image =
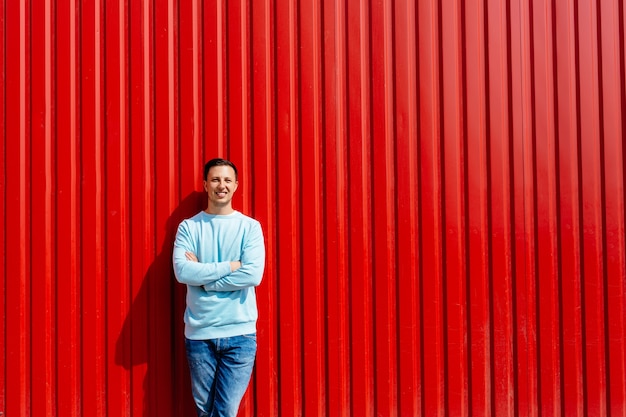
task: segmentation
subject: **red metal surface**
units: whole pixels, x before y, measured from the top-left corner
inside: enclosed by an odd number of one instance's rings
[[[0,412],[7,416],[194,416],[182,336],[185,289],[171,277],[171,246],[178,222],[203,208],[202,163],[216,155],[232,159],[242,169],[236,207],[261,220],[267,247],[266,274],[259,290],[258,356],[251,387],[242,404],[240,416],[445,416],[626,415],[626,268],[624,130],[626,115],[625,9],[622,2],[454,0],[387,1],[111,1],[44,0],[31,2],[6,1],[0,9],[1,88],[0,211],[4,218],[0,293]]]

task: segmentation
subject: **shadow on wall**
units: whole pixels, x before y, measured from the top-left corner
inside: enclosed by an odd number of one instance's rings
[[[206,193],[193,192],[181,201],[169,217],[165,225],[165,238],[160,251],[152,262],[143,278],[141,287],[133,300],[116,344],[115,363],[130,372],[131,383],[128,394],[131,411],[130,415],[147,417],[196,416],[190,389],[188,370],[184,348],[184,330],[183,315],[185,307],[185,286],[178,283],[174,277],[171,260],[173,244],[178,225],[181,221],[194,215],[206,207]],[[141,238],[136,238],[134,244],[142,242]]]

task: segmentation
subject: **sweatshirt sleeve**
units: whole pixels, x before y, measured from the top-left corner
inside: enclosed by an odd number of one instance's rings
[[[265,263],[265,252],[264,239],[261,227],[259,223],[255,222],[251,229],[249,237],[244,244],[242,251],[241,262],[242,266],[238,269],[217,280],[211,282],[204,285],[205,291],[235,291],[250,287],[259,286],[263,275]]]
[[[201,286],[216,281],[230,273],[230,262],[226,261],[225,262],[203,263],[187,260],[185,254],[188,251],[196,253],[192,239],[190,234],[189,227],[185,221],[179,225],[174,244],[173,255],[173,267],[176,278],[178,282],[194,286]]]

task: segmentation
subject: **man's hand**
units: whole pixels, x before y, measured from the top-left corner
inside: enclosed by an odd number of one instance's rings
[[[241,267],[241,262],[239,261],[233,261],[235,262],[230,262],[231,272],[233,272],[235,271]]]

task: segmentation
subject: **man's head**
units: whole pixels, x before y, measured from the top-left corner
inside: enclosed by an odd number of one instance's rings
[[[204,186],[208,196],[208,203],[207,212],[211,214],[229,214],[233,211],[232,206],[232,197],[238,186],[237,174],[237,170],[235,166],[232,162],[222,159],[213,159],[206,163],[204,170]]]

